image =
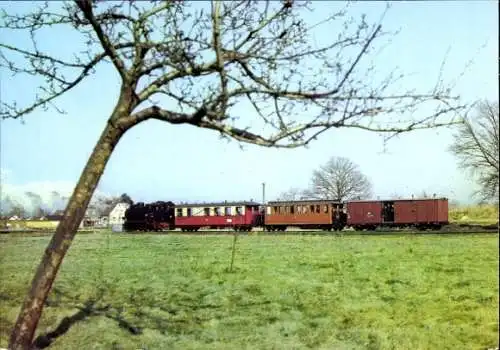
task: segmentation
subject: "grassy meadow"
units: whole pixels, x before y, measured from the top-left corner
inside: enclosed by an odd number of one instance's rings
[[[498,234],[480,235],[332,236],[252,235],[238,236],[233,270],[229,271],[233,237],[218,235],[131,235],[107,233],[78,235],[65,260],[44,311],[37,335],[53,332],[52,349],[400,349],[484,349],[498,347],[499,282],[498,277]],[[9,334],[30,280],[50,237],[22,237],[13,235],[0,235],[0,347],[6,347]],[[48,346],[47,337],[39,337],[40,348]]]

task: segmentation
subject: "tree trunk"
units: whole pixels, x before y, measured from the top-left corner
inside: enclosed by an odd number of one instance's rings
[[[70,246],[85,213],[86,209],[103,173],[105,167],[114,149],[124,132],[120,129],[115,127],[112,123],[108,122],[97,143],[84,169],[65,210],[63,217],[46,249],[41,262],[32,281],[31,287],[21,309],[10,337],[9,350],[30,349],[36,328],[40,318],[44,304],[49,293],[63,259]],[[116,120],[113,116],[111,120]]]

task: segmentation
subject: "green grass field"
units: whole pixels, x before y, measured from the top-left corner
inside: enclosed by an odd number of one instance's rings
[[[499,298],[498,234],[483,235],[349,236],[340,237],[287,235],[269,236],[238,236],[233,272],[228,271],[231,259],[232,236],[130,235],[108,234],[79,235],[64,261],[38,329],[38,334],[58,330],[59,335],[49,347],[55,349],[399,349],[484,349],[498,347],[498,306]],[[0,347],[6,347],[8,336],[33,273],[50,237],[16,237],[12,235],[0,235]]]

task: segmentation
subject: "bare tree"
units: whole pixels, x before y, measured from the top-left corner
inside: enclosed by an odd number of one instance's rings
[[[303,199],[305,195],[304,190],[297,188],[293,187],[288,190],[279,194],[277,200],[284,201],[293,201]]]
[[[371,197],[372,193],[372,185],[368,178],[362,173],[357,165],[345,157],[332,157],[326,164],[313,172],[311,188],[308,191],[309,197],[321,199],[333,199],[342,201],[352,199],[366,199]]]
[[[30,215],[34,217],[39,217],[43,215],[42,203],[43,203],[41,196],[39,194],[29,191],[25,191],[25,195],[30,199],[31,203]]]
[[[14,202],[7,213],[7,217],[17,216],[17,217],[21,218],[25,218],[26,216],[26,210],[21,203],[15,202]]]
[[[72,2],[33,2],[34,9],[27,13],[2,13],[0,53],[1,66],[19,76],[30,75],[40,88],[29,105],[19,106],[14,103],[2,103],[1,118],[21,118],[40,108],[56,108],[58,98],[74,90],[83,80],[98,73],[103,65],[112,65],[120,86],[115,106],[70,198],[62,219],[37,270],[10,338],[9,349],[17,349],[29,346],[53,281],[113,150],[124,133],[139,123],[153,119],[173,124],[187,124],[216,131],[224,137],[268,147],[296,147],[305,145],[330,128],[356,128],[393,135],[412,130],[439,126],[457,122],[456,116],[464,107],[439,80],[428,91],[400,90],[400,74],[391,74],[379,80],[374,77],[374,67],[367,58],[373,55],[377,39],[389,34],[382,31],[382,18],[370,25],[364,15],[357,21],[346,16],[347,7],[313,24],[308,16],[312,3],[291,0],[275,1],[188,2],[174,1],[130,1],[114,2],[78,0]],[[38,32],[48,33],[56,35],[63,30],[72,31],[81,38],[81,49],[70,55],[60,56],[44,49],[44,42],[38,39]],[[10,31],[23,31],[31,37],[31,46],[21,46]],[[316,43],[321,29],[337,32],[325,43]],[[248,118],[250,108],[256,117]],[[426,114],[419,109],[426,106]]]
[[[483,200],[497,199],[499,195],[499,128],[499,106],[498,101],[494,102],[484,100],[477,103],[475,111],[477,112],[471,117],[467,117],[464,123],[458,127],[458,131],[454,136],[454,141],[450,147],[450,151],[457,157],[461,168],[467,170],[474,176],[476,176],[480,189],[476,194],[480,196]]]
[[[13,201],[10,197],[9,195],[3,195],[0,199],[0,213],[3,217],[7,217],[9,213],[11,208],[14,206],[14,202]]]

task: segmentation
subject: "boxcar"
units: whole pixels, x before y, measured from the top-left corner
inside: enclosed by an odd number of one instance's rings
[[[304,229],[342,230],[346,223],[346,214],[344,208],[344,204],[338,201],[330,200],[301,200],[297,201],[273,201],[268,203],[266,207],[265,218],[265,229],[268,231],[284,231],[288,227],[296,227]]]
[[[449,223],[448,214],[448,200],[445,198],[440,198],[438,199],[420,199],[398,200],[394,200],[394,223],[398,226],[415,226],[422,229],[430,228],[434,229],[438,229]]]
[[[357,230],[368,229],[374,229],[383,223],[382,212],[383,202],[377,201],[348,201],[347,204],[347,226],[351,227]]]
[[[251,231],[252,227],[258,226],[262,226],[262,215],[260,209],[260,204],[255,202],[233,202],[211,203],[183,204],[177,204],[175,211],[175,227],[179,228],[183,231],[197,231],[201,228],[219,229],[224,228],[242,231]]]
[[[430,228],[435,229],[439,229],[444,225],[448,224],[448,200],[445,198],[434,199],[403,199],[379,201],[380,200],[349,201],[347,204],[347,213],[348,211],[347,225],[357,230],[366,229],[372,230],[378,227],[416,227],[420,229]]]

